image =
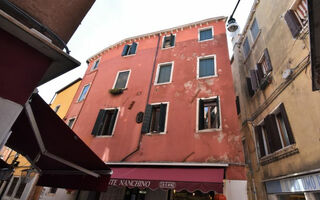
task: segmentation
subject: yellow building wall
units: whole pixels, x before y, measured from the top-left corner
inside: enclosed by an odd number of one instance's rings
[[[53,110],[57,107],[56,106],[60,105],[60,107],[57,113],[58,116],[62,119],[64,118],[71,104],[75,94],[81,82],[81,80],[78,81],[70,86],[64,90],[56,94],[56,96],[50,106]]]
[[[14,168],[14,176],[21,176],[21,171],[30,168],[31,164],[25,157],[20,154],[18,154],[18,158],[17,161],[19,162],[18,166]],[[1,154],[4,160],[5,161],[10,165],[13,161],[17,153],[13,150],[7,147],[4,147],[1,152]]]

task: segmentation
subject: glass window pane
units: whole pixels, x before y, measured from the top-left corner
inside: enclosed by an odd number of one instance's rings
[[[18,198],[19,199],[21,197],[26,186],[26,183],[21,182],[17,191],[14,197],[14,198]]]
[[[250,29],[251,31],[251,35],[252,33],[253,40],[255,40],[259,32],[259,27],[257,22],[255,18],[253,22],[253,23]]]
[[[201,30],[200,33],[200,41],[205,40],[211,39],[212,37],[212,29],[210,28],[211,29]]]
[[[127,80],[129,73],[129,71],[124,71],[126,72],[120,72],[118,76],[117,81],[114,88],[126,88]]]
[[[68,123],[68,126],[71,128],[75,120],[75,118],[71,119],[70,119]]]
[[[214,60],[213,58],[209,58],[207,59],[201,59],[199,62],[199,77],[211,76],[215,74],[214,67]]]
[[[171,71],[172,65],[170,64],[168,65],[166,65],[160,66],[159,72],[158,79],[157,83],[163,83],[170,82]]]
[[[19,179],[18,177],[14,177],[11,184],[9,189],[6,195],[7,196],[11,196]]]
[[[248,56],[250,49],[248,38],[246,38],[243,45],[243,49],[245,58]]]
[[[90,85],[88,85],[84,86],[84,87],[78,100],[78,101],[82,101],[85,97],[88,91]]]

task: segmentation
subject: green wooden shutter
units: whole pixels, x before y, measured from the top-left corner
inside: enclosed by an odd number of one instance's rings
[[[126,44],[123,49],[121,56],[123,56],[127,55],[128,51],[128,50],[130,46]]]
[[[105,119],[107,111],[102,109],[101,109],[98,114],[95,124],[92,131],[92,135],[99,135],[103,126]]]
[[[143,120],[142,128],[141,133],[149,133],[150,129],[150,125],[152,114],[152,106],[148,104],[146,107]]]
[[[274,114],[269,114],[265,119],[266,124],[265,126],[266,128],[268,141],[271,153],[272,153],[282,148],[281,140],[280,137],[277,125],[276,119]]]
[[[250,70],[251,85],[253,90],[256,91],[258,88],[258,81],[256,73],[256,70]]]
[[[240,103],[239,96],[236,96],[236,106],[237,114],[239,115],[241,111],[240,107]]]
[[[285,15],[284,18],[286,22],[293,37],[296,38],[300,32],[302,28],[302,27],[295,14],[293,10],[288,10]]]
[[[175,44],[175,37],[172,33],[170,36],[170,46],[174,46]]]
[[[288,118],[285,108],[283,103],[281,103],[280,107],[279,107],[281,115],[283,119],[285,125],[289,140],[290,144],[294,144],[295,142],[292,131]]]
[[[109,126],[108,125],[107,135],[112,135],[112,133],[114,128],[115,122],[117,117],[118,109],[115,109],[113,114],[111,118]]]
[[[204,101],[200,99],[199,102],[199,109],[198,124],[198,128],[199,130],[203,130],[204,128]]]
[[[160,132],[164,132],[165,130],[165,124],[166,116],[167,104],[160,104],[160,113],[159,126],[159,130]]]
[[[268,52],[268,49],[265,49],[264,52],[265,59],[267,64],[267,73],[271,71],[272,71],[273,68],[271,62],[270,56]]]
[[[137,43],[133,42],[130,49],[129,54],[129,55],[134,54],[136,53]]]
[[[254,127],[256,139],[256,144],[258,145],[258,149],[257,149],[260,153],[259,152],[259,157],[262,157],[266,155],[265,149],[264,147],[264,143],[262,133],[261,126],[256,126]]]
[[[252,88],[251,79],[248,77],[246,77],[247,87],[249,96],[252,97],[254,94],[254,90]]]
[[[216,101],[217,111],[217,117],[216,115],[218,122],[218,127],[216,128],[220,128],[220,117],[221,119],[220,112],[220,105],[218,104],[220,104],[218,96],[215,100]]]
[[[257,75],[259,83],[261,83],[261,82],[264,77],[264,73],[263,72],[261,63],[257,63],[256,67],[257,69]]]

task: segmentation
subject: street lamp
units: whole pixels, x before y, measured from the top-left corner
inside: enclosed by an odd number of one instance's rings
[[[230,32],[236,32],[239,28],[239,26],[236,21],[233,17],[234,13],[237,8],[240,1],[241,0],[238,0],[238,1],[227,23],[227,30]]]

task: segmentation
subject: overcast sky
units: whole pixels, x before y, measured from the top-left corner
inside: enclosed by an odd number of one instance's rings
[[[86,60],[99,51],[123,39],[134,36],[169,28],[209,18],[220,16],[230,16],[238,0],[163,0],[159,1],[151,0],[96,0],[92,7],[67,45],[70,50],[73,57],[81,62],[81,66],[39,87],[39,93],[46,102],[49,103],[56,91],[78,78],[83,76],[87,67]],[[241,0],[234,16],[242,29],[246,21],[254,0]],[[233,53],[229,52],[230,56]]]

